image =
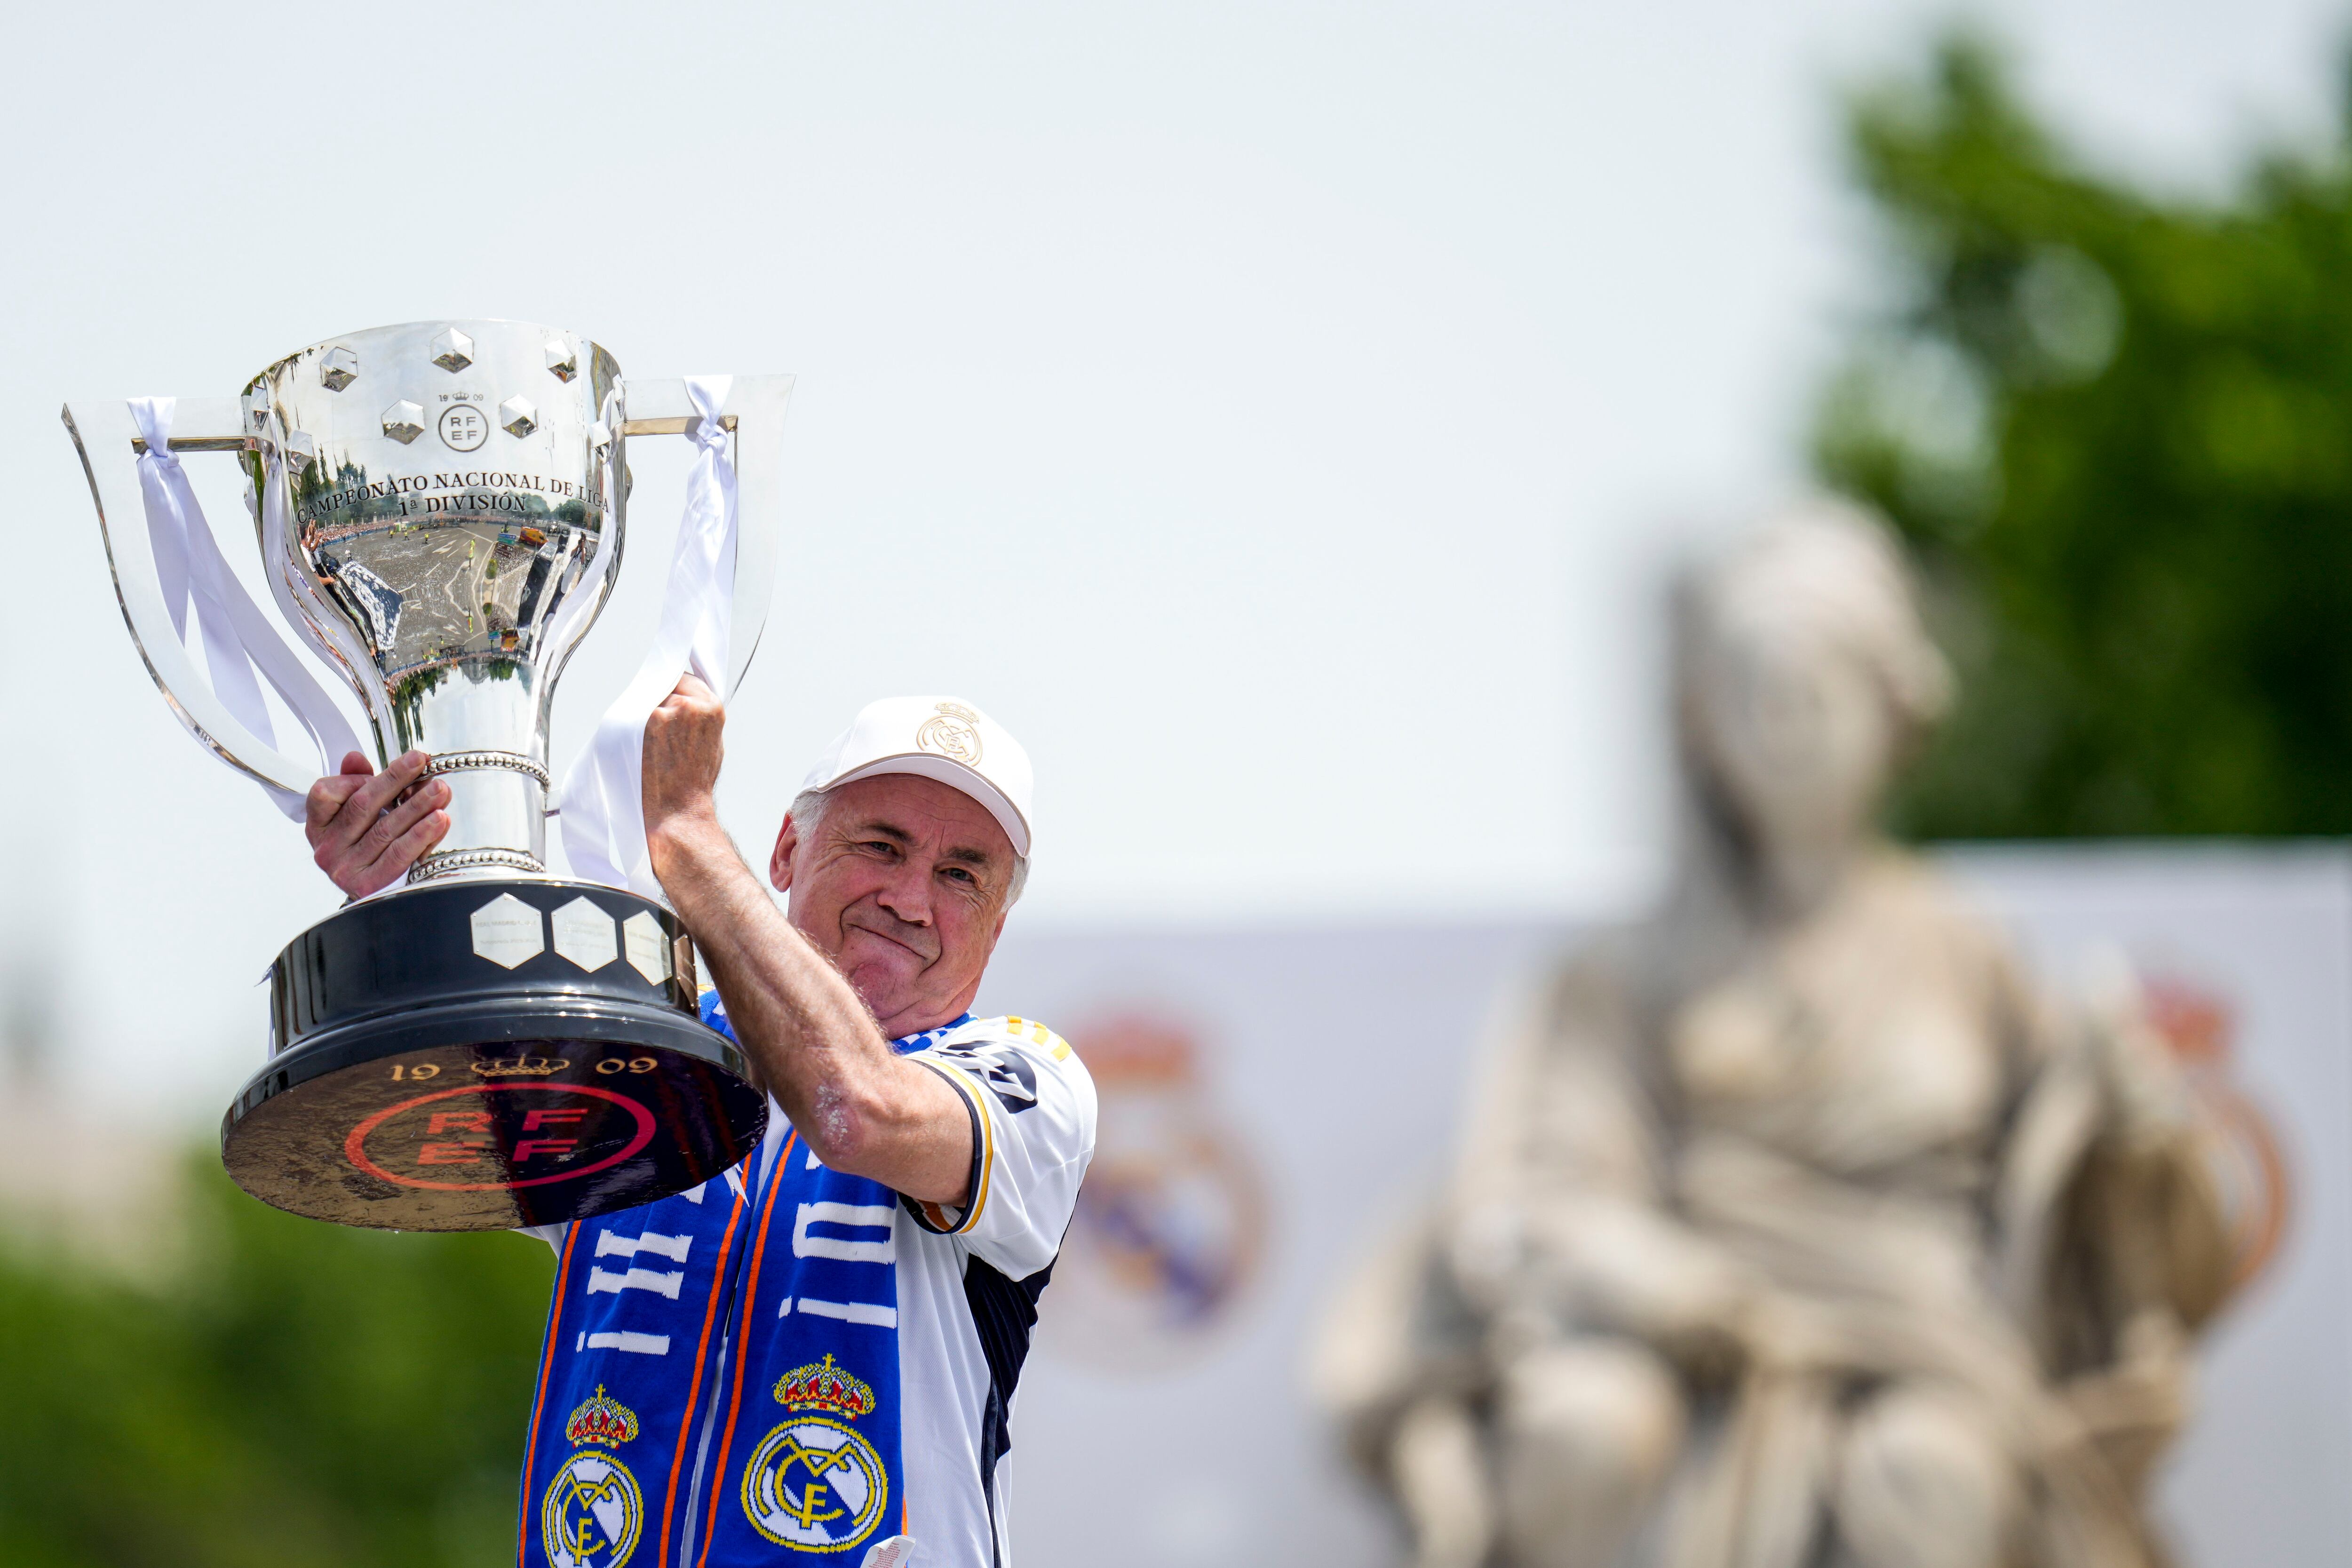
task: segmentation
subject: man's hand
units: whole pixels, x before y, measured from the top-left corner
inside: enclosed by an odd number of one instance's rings
[[[451,799],[447,783],[436,777],[401,799],[421,777],[430,759],[421,751],[410,751],[376,773],[362,752],[348,752],[339,773],[320,779],[306,795],[306,830],[316,861],[340,889],[355,897],[374,893],[397,879],[446,834],[451,821],[443,808]]]
[[[718,826],[713,794],[723,759],[724,708],[718,695],[698,677],[688,673],[647,719],[643,742],[642,805],[646,835],[658,858],[664,838],[682,829]]]

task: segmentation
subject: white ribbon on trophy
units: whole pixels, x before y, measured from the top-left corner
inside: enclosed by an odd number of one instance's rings
[[[321,774],[336,772],[345,752],[362,748],[348,721],[254,603],[225,559],[177,454],[169,447],[176,398],[131,399],[129,407],[144,450],[137,464],[145,516],[165,606],[184,645],[192,597],[212,683],[224,705],[241,724],[272,746],[278,743],[257,674],[273,689],[317,749]],[[305,819],[304,795],[266,781],[257,780],[280,811],[298,823]]]
[[[673,555],[662,617],[651,648],[632,680],[605,713],[590,742],[565,776],[559,799],[564,849],[573,875],[661,900],[664,896],[651,868],[643,815],[642,779],[644,730],[648,719],[686,672],[693,673],[723,697],[727,694],[737,545],[737,478],[721,418],[732,377],[687,378],[685,387],[698,417],[688,434],[698,451],[688,482],[686,504]]]

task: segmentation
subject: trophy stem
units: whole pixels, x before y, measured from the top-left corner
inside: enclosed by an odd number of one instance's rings
[[[450,789],[450,826],[436,849],[412,867],[407,879],[412,886],[463,874],[546,875],[546,806],[551,780],[543,764],[520,752],[478,750],[436,754],[427,767],[425,777],[443,777]]]

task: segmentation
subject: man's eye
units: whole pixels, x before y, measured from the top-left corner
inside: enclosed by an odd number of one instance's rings
[[[961,868],[950,868],[946,874],[952,879],[966,882],[972,882],[976,879],[969,870]]]
[[[895,852],[896,846],[887,841],[866,841],[860,847],[870,852],[887,855]]]

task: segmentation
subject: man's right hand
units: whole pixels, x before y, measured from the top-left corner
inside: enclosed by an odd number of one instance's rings
[[[439,841],[449,826],[449,785],[436,777],[401,799],[423,774],[430,760],[425,752],[411,750],[377,773],[361,752],[347,753],[339,773],[320,779],[306,795],[306,830],[317,864],[346,893],[361,898],[389,886]]]

